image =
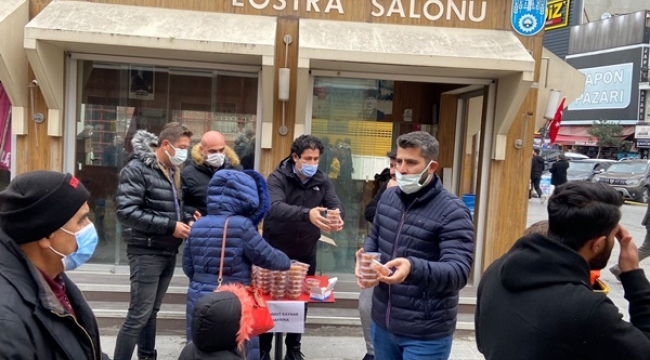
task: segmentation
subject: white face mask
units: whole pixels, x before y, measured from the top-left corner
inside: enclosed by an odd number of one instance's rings
[[[222,166],[225,160],[225,154],[221,153],[212,153],[214,154],[209,154],[207,155],[207,159],[204,161],[210,166],[216,168],[218,168]]]
[[[426,185],[429,181],[433,174],[429,174],[425,180],[421,182],[421,180],[425,173],[427,173],[429,168],[433,161],[431,161],[424,169],[421,173],[417,174],[410,174],[402,175],[399,171],[395,171],[395,175],[398,185],[402,191],[407,194],[411,194],[416,192]]]
[[[172,156],[165,150],[165,152],[173,166],[179,166],[185,162],[187,158],[188,149],[182,149],[176,148],[172,145],[170,143],[170,146],[175,150],[175,154],[176,155]]]

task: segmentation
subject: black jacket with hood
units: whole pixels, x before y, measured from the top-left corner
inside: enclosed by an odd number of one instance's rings
[[[66,286],[66,294],[75,313],[75,317],[68,313],[61,304],[38,269],[28,260],[16,244],[0,228],[0,293],[0,359],[79,360],[94,360],[109,359],[101,353],[99,333],[95,316],[77,287],[65,274],[60,274]]]
[[[487,269],[479,285],[476,317],[476,338],[479,350],[487,359],[508,360],[522,359],[531,360],[621,359],[630,360],[650,358],[650,284],[641,269],[619,275],[629,304],[630,322],[626,322],[616,306],[605,294],[593,292],[590,283],[590,268],[582,256],[562,243],[539,235],[529,235],[518,240],[510,250]]]
[[[558,186],[563,184],[567,182],[567,171],[569,167],[569,162],[566,160],[559,160],[554,162],[550,170],[551,174],[552,174],[551,179],[551,185]]]
[[[181,176],[183,193],[183,198],[185,206],[185,211],[191,214],[198,210],[202,215],[207,215],[207,195],[208,185],[212,177],[217,171],[227,169],[242,170],[239,157],[230,147],[226,146],[224,162],[221,167],[215,169],[205,163],[202,155],[200,151],[200,145],[196,144],[191,151],[191,157],[185,165],[181,172]]]
[[[259,358],[259,351],[252,349],[244,350],[250,338],[245,329],[250,329],[254,321],[252,309],[253,305],[244,288],[241,284],[229,284],[221,287],[219,291],[208,294],[199,299],[193,311],[193,320],[191,324],[192,342],[186,345],[179,356],[179,360],[244,360],[242,352],[246,351],[248,359]]]
[[[545,162],[544,158],[538,155],[536,155],[532,157],[531,173],[531,177],[534,176],[541,176],[544,170],[545,166]]]
[[[292,259],[301,258],[315,254],[317,241],[320,237],[320,229],[313,225],[309,219],[309,212],[312,208],[321,206],[330,209],[340,209],[342,219],[345,214],[343,206],[336,193],[333,185],[326,174],[319,171],[304,184],[293,170],[295,164],[291,157],[284,159],[268,178],[267,183],[271,204],[271,210],[264,220],[263,233],[264,238],[274,247],[282,251]]]
[[[156,136],[143,130],[139,130],[132,139],[133,155],[127,165],[122,169],[116,197],[117,209],[117,218],[126,229],[125,239],[128,245],[127,252],[134,254],[153,254],[174,255],[183,241],[173,236],[177,221],[187,222],[192,219],[191,214],[185,212],[182,199],[181,178],[181,172],[179,168],[174,168],[173,179],[158,160],[154,151],[158,140]]]

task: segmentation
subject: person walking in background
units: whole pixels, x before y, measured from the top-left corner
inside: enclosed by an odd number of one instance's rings
[[[434,173],[438,169],[439,142],[427,132],[418,131],[402,135],[397,140],[396,167],[395,175],[398,186],[387,189],[379,200],[371,231],[362,249],[357,252],[357,259],[364,252],[380,252],[380,262],[395,270],[391,275],[378,277],[379,285],[374,288],[371,331],[376,360],[447,359],[450,355],[457,314],[460,290],[466,286],[473,260],[474,244],[474,227],[469,210],[462,201],[442,187],[441,179]],[[361,278],[358,262],[354,273]]]
[[[79,180],[70,174],[47,171],[35,171],[16,176],[5,190],[0,193],[0,290],[0,359],[89,360],[109,359],[102,353],[97,322],[93,313],[81,292],[65,273],[79,267],[92,257],[98,241],[98,236],[89,217],[90,209],[87,203],[90,194]]]
[[[557,161],[553,163],[550,170],[551,174],[551,195],[555,189],[554,188],[567,182],[567,171],[569,167],[569,163],[566,158],[563,154],[557,156]]]
[[[642,244],[638,249],[638,257],[639,263],[650,256],[650,202],[646,208],[646,212],[643,219],[641,223],[646,229],[646,234],[644,240]],[[614,265],[609,269],[612,274],[619,280],[620,280],[621,269],[618,265]]]
[[[544,170],[545,164],[544,158],[540,156],[540,149],[533,149],[532,157],[531,162],[531,188],[529,192],[529,199],[531,198],[532,190],[533,190],[537,193],[537,197],[543,201],[542,197],[543,193],[540,187],[541,178]]]
[[[235,152],[227,145],[224,137],[220,132],[214,131],[208,131],[201,137],[201,142],[193,147],[191,153],[191,159],[187,161],[181,172],[181,176],[183,192],[183,197],[186,210],[189,214],[204,216],[207,212],[207,191],[210,180],[217,171],[228,169],[242,170],[239,158]]]
[[[476,338],[478,349],[488,360],[531,359],[647,359],[650,351],[650,285],[638,262],[637,249],[631,236],[620,224],[623,199],[614,189],[605,184],[581,181],[558,186],[548,202],[548,235],[534,234],[525,236],[518,240],[508,252],[488,267],[478,287],[476,317]],[[616,240],[620,245],[619,263],[625,296],[629,302],[630,322],[625,322],[616,305],[606,296],[594,292],[590,282],[590,270],[599,270],[606,267]]]
[[[133,157],[121,171],[116,200],[117,204],[117,218],[130,234],[126,238],[131,284],[131,296],[127,316],[117,336],[114,356],[114,360],[130,360],[137,342],[139,360],[155,360],[156,318],[174,272],[178,250],[183,240],[188,236],[193,218],[191,214],[185,212],[182,199],[180,166],[186,161],[192,133],[185,126],[178,123],[169,123],[162,130],[158,137],[143,130],[138,131],[132,139]]]
[[[290,155],[281,162],[268,178],[268,185],[271,204],[271,209],[264,221],[263,234],[272,246],[282,251],[291,258],[310,265],[307,275],[314,275],[317,263],[316,246],[322,231],[339,231],[343,228],[345,211],[328,176],[317,169],[323,146],[319,139],[311,135],[302,135],[293,141]],[[301,334],[288,333],[285,339],[287,349],[286,360],[302,360],[301,345]],[[273,337],[273,333],[260,335],[261,360],[270,360]],[[328,210],[340,211],[339,218],[333,223],[322,214]]]
[[[265,179],[258,173],[249,169],[243,172],[232,170],[223,170],[216,173],[210,182],[207,193],[208,201],[207,214],[194,224],[184,247],[182,263],[183,270],[190,280],[187,299],[187,340],[192,342],[192,315],[194,311],[194,304],[204,295],[217,289],[221,259],[222,240],[227,221],[227,234],[223,268],[223,283],[251,284],[251,265],[271,270],[289,270],[291,260],[282,252],[275,249],[265,241],[259,233],[257,227],[271,207]],[[249,359],[260,359],[256,345],[254,351],[249,352]]]

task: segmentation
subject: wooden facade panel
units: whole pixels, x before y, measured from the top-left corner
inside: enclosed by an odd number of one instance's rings
[[[483,258],[483,269],[487,268],[492,262],[508,251],[524,231],[527,217],[528,197],[528,187],[530,176],[531,157],[535,127],[533,121],[537,98],[537,89],[531,88],[520,108],[507,134],[506,147],[506,159],[502,161],[492,161],[490,173],[490,181],[487,208],[487,214],[491,220],[487,222],[485,232],[485,240]],[[536,62],[535,78],[538,79],[540,59],[542,50],[542,36],[520,39],[528,49],[532,49]],[[513,144],[518,139],[524,139],[524,146],[520,149],[516,149]],[[529,112],[533,113],[532,119],[527,119],[524,115]]]
[[[271,168],[264,169],[269,172],[283,159],[289,155],[290,148],[294,138],[294,129],[296,113],[297,75],[297,70],[299,38],[298,34],[299,28],[299,23],[297,18],[289,17],[280,17],[278,20],[276,33],[275,66],[275,84],[278,85],[279,69],[285,67],[285,45],[282,39],[287,35],[291,35],[293,42],[289,45],[288,58],[286,64],[291,71],[289,100],[284,103],[285,125],[288,129],[287,135],[281,135],[278,131],[282,124],[283,106],[283,102],[279,100],[277,95],[278,90],[276,85],[274,89],[274,107],[272,148],[270,152],[271,162]]]
[[[442,168],[452,168],[453,166],[455,140],[456,124],[456,115],[458,104],[458,97],[455,95],[441,95],[440,99],[438,136],[437,138],[440,144],[440,152],[438,161],[439,165],[437,172],[439,176],[442,176]]]

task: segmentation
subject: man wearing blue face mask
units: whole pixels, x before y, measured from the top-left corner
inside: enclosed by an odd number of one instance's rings
[[[380,198],[371,231],[358,255],[362,252],[380,252],[382,263],[395,270],[387,276],[378,275],[379,284],[373,292],[371,333],[376,360],[448,359],[455,329],[459,291],[466,285],[473,260],[474,242],[474,226],[468,209],[461,200],[443,188],[440,178],[435,174],[439,149],[438,141],[430,134],[419,131],[401,135],[397,140],[396,169],[395,175],[398,186],[387,189]],[[359,268],[356,275],[360,277]]]
[[[114,356],[114,360],[131,360],[133,351],[138,343],[138,360],[155,360],[156,317],[173,275],[178,250],[183,240],[188,237],[193,218],[192,214],[185,211],[182,196],[180,167],[186,160],[192,132],[183,125],[173,122],[164,126],[158,137],[143,130],[138,131],[132,139],[133,155],[127,165],[122,169],[116,198],[118,219],[126,231],[127,254],[130,268],[131,295],[128,313],[117,337]]]
[[[324,149],[322,142],[312,135],[301,135],[292,144],[290,156],[284,159],[269,177],[267,183],[271,204],[271,208],[264,221],[263,236],[272,246],[282,251],[291,258],[310,265],[307,275],[314,275],[316,268],[316,245],[321,235],[321,231],[340,231],[343,227],[344,209],[327,174],[322,173],[318,168],[319,161]],[[286,360],[302,360],[300,334],[287,334],[285,343],[287,347]],[[270,359],[273,334],[265,334],[260,337],[261,360]],[[340,210],[340,217],[333,223],[322,215],[327,210],[336,210]]]
[[[36,171],[19,175],[10,184],[8,188],[0,193],[0,290],[0,359],[108,359],[101,351],[98,328],[95,317],[78,288],[66,275],[65,271],[73,270],[90,259],[98,242],[98,236],[93,224],[89,219],[88,192],[78,179],[69,174],[47,171]]]

